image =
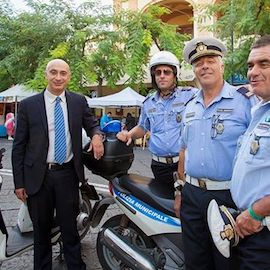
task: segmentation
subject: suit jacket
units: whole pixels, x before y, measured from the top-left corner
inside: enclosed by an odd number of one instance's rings
[[[44,179],[47,168],[47,162],[46,164],[49,143],[47,118],[46,113],[44,96],[44,92],[25,99],[20,103],[17,118],[16,132],[13,144],[12,155],[12,163],[14,179],[15,189],[20,188],[25,188],[28,195],[32,195],[39,191]],[[81,95],[66,91],[66,95],[68,116],[69,129],[71,136],[72,149],[74,157],[74,166],[79,180],[84,182],[84,171],[82,161],[82,127],[86,130],[87,135],[91,138],[94,134],[101,133],[98,123],[92,114],[85,98]]]

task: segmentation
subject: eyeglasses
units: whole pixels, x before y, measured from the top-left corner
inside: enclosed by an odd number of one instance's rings
[[[174,73],[173,72],[173,71],[169,69],[166,69],[162,70],[158,69],[154,71],[154,75],[157,76],[161,76],[162,72],[165,76],[168,76]]]

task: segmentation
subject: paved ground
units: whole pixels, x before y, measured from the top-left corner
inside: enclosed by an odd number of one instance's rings
[[[8,228],[9,229],[16,224],[18,211],[20,203],[15,196],[13,192],[13,182],[11,172],[11,163],[10,159],[12,143],[4,139],[0,139],[0,148],[6,148],[6,152],[2,162],[4,167],[0,172],[3,176],[3,184],[0,197],[0,205],[4,219]],[[107,210],[104,217],[101,221],[100,226],[94,229],[92,227],[91,229],[82,241],[83,258],[87,265],[87,270],[102,270],[97,257],[96,250],[96,240],[97,234],[102,224],[111,216],[120,213],[120,210],[115,207],[112,207]],[[140,148],[135,148],[134,151],[135,155],[135,159],[129,172],[141,174],[147,176],[152,176],[150,165],[151,156],[147,149],[143,150]],[[29,270],[33,269],[33,251],[29,251],[13,259],[4,262],[0,267],[1,270]],[[107,193],[107,181],[100,177],[92,174],[88,171],[86,171],[86,176],[97,188],[98,192],[103,193]],[[54,247],[54,262],[58,254],[58,247]],[[61,269],[57,263],[54,269]]]

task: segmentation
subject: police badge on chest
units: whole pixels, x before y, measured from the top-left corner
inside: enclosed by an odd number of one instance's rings
[[[177,112],[176,117],[176,122],[179,123],[182,121],[182,116],[180,112]]]
[[[255,155],[258,153],[260,147],[260,143],[259,142],[260,138],[259,136],[255,136],[254,140],[252,142],[251,140],[250,149],[250,154]]]

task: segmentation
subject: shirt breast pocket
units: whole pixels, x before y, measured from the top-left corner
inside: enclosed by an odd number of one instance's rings
[[[193,142],[196,135],[198,136],[198,127],[199,119],[195,118],[191,118],[193,119],[186,120],[184,125],[183,134],[184,141],[187,143],[191,143]]]
[[[179,108],[176,110],[172,110],[169,114],[165,115],[165,125],[166,125],[168,129],[176,129],[174,128],[178,127],[180,128],[183,121],[183,117],[184,107],[183,108]]]
[[[156,112],[149,114],[150,126],[150,128],[152,132],[159,132],[163,130],[164,122],[164,114]]]
[[[246,129],[246,125],[234,115],[228,114],[224,114],[226,115],[220,115],[217,119],[213,120],[212,121],[212,128],[211,132],[213,136],[212,137],[218,140],[225,141],[229,141],[233,140],[237,141],[239,137],[240,136],[244,133]]]

